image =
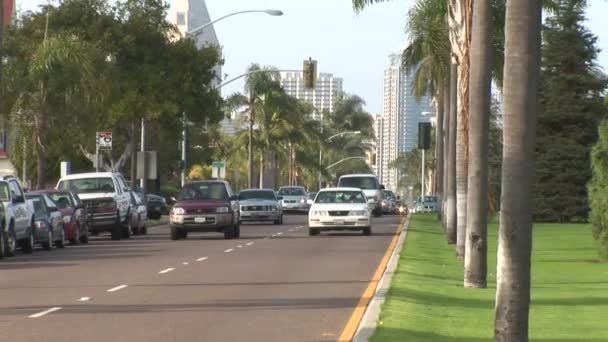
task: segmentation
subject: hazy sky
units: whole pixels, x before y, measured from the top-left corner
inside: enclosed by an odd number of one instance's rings
[[[399,49],[406,41],[404,30],[404,17],[413,0],[397,0],[372,6],[357,15],[352,10],[350,0],[206,0],[211,17],[216,18],[232,12],[248,9],[281,9],[285,14],[281,17],[274,17],[263,14],[245,14],[228,18],[215,24],[217,35],[224,49],[225,63],[222,71],[231,78],[243,73],[249,64],[253,62],[275,66],[281,69],[300,69],[303,59],[310,57],[317,60],[319,71],[332,73],[344,79],[344,90],[358,95],[366,100],[368,112],[377,113],[382,111],[382,85],[383,71],[390,53]],[[608,10],[608,1],[598,0],[589,0],[588,26],[599,38],[598,46],[607,52],[601,52],[599,63],[608,71],[608,21],[604,18]],[[34,9],[45,0],[17,0],[23,9]],[[223,88],[223,95],[242,90],[243,82],[236,82]]]

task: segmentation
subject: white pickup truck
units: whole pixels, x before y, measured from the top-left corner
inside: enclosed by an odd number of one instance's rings
[[[24,253],[32,253],[35,241],[34,237],[35,231],[34,208],[31,201],[26,200],[22,186],[14,176],[4,176],[0,178],[0,199],[5,209],[5,216],[4,225],[1,230],[3,247],[4,256],[14,256],[16,250],[19,245]]]
[[[113,240],[119,240],[122,238],[129,238],[131,234],[129,223],[130,208],[131,199],[128,186],[124,178],[120,173],[112,172],[99,172],[97,173],[82,173],[69,175],[60,179],[56,187],[59,190],[65,190],[77,193],[80,198],[83,202],[91,219],[89,230],[93,235],[103,232],[110,232]]]

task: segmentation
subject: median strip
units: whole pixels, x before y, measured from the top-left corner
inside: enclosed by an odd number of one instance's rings
[[[62,309],[62,307],[54,307],[35,314],[30,315],[29,318],[38,318],[54,312],[58,311]]]
[[[123,289],[128,287],[128,285],[119,285],[121,286],[117,286],[113,288],[107,290],[107,292],[115,292]]]
[[[176,269],[174,268],[168,268],[166,269],[165,269],[159,272],[159,274],[165,274],[170,272]]]

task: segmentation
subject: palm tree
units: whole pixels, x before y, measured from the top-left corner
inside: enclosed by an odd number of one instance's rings
[[[40,189],[46,186],[47,161],[46,154],[47,135],[49,128],[53,124],[55,111],[60,110],[53,106],[61,106],[81,97],[86,98],[96,98],[94,62],[100,55],[93,46],[73,36],[56,36],[46,40],[31,54],[27,77],[32,86],[29,92],[22,95],[22,108],[31,111],[34,133],[32,142],[35,146],[37,161],[37,177],[36,188]]]
[[[471,52],[471,64],[476,65],[470,72],[470,93],[469,102],[470,106],[468,175],[466,243],[464,281],[464,287],[486,288],[487,260],[487,211],[489,126],[491,87],[492,44],[492,11],[491,4],[486,1],[474,1]]]
[[[497,285],[495,311],[495,342],[528,341],[528,322],[530,301],[532,232],[532,190],[534,171],[534,152],[536,124],[537,100],[540,66],[541,22],[541,0],[508,0],[506,9],[504,85],[504,148],[503,152],[501,208],[497,260]]]

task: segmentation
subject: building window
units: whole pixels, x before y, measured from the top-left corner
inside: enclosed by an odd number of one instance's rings
[[[177,17],[176,24],[180,26],[186,25],[186,19],[185,12],[177,12]]]

